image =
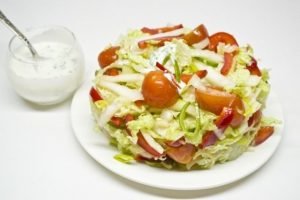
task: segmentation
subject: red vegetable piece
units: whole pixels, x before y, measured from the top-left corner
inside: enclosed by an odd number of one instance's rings
[[[176,148],[181,146],[185,144],[185,142],[184,137],[180,138],[178,140],[174,141],[169,141],[165,142],[167,146],[168,145],[170,147],[175,147]]]
[[[208,38],[208,32],[206,28],[202,23],[201,25],[197,26],[194,30],[183,36],[183,38],[187,43],[187,44],[191,46],[192,45],[198,43],[207,38]]]
[[[208,146],[210,146],[214,144],[215,144],[218,139],[217,137],[213,131],[208,131],[203,135],[202,139],[202,143],[198,146],[203,149],[204,148]]]
[[[274,127],[272,126],[263,126],[265,127],[261,127],[258,131],[254,139],[254,141],[253,145],[256,146],[262,143],[268,139],[274,132]]]
[[[233,113],[234,115],[233,109],[229,107],[223,107],[222,111],[218,118],[216,119],[215,123],[219,130],[220,129],[225,130],[230,124],[233,118]]]
[[[249,71],[251,75],[255,75],[260,76],[262,75],[260,69],[258,67],[256,59],[252,58],[252,60],[251,64],[246,67]]]
[[[98,58],[98,62],[101,68],[104,68],[109,65],[116,61],[118,59],[118,55],[116,53],[118,49],[119,51],[120,47],[121,46],[113,46],[109,48],[104,50],[99,54]]]
[[[217,47],[220,42],[227,44],[234,45],[238,46],[238,44],[236,40],[233,36],[228,33],[224,32],[217,32],[209,37],[210,45],[209,43],[208,49],[213,51],[217,52]]]
[[[124,121],[121,117],[117,117],[113,116],[110,120],[110,123],[114,126],[120,128],[124,126],[125,122]]]
[[[222,68],[221,69],[221,74],[223,75],[227,75],[229,72],[232,66],[233,60],[233,56],[234,58],[233,54],[225,52],[224,55],[224,64]]]
[[[196,147],[194,145],[187,143],[178,147],[168,147],[166,151],[167,155],[172,159],[179,163],[183,164],[187,164],[187,163],[191,162],[196,151]]]
[[[166,73],[169,73],[169,70],[164,67],[163,65],[158,62],[156,62],[156,67],[160,69],[162,71]]]
[[[181,81],[182,81],[187,84],[191,78],[192,76],[192,74],[181,74],[181,78],[180,76]],[[207,70],[200,70],[195,73],[199,78],[204,78],[207,74]]]
[[[106,70],[104,74],[110,76],[115,76],[119,75],[119,70],[116,68],[111,68],[107,70]]]
[[[255,112],[248,120],[248,124],[249,128],[251,126],[255,126],[260,122],[262,115],[262,114],[261,110],[259,110]]]
[[[161,157],[159,156],[163,155],[158,152],[148,144],[141,132],[140,132],[137,134],[138,138],[137,144],[140,146],[146,151],[152,155],[156,157]]]
[[[92,98],[93,102],[95,102],[99,100],[102,100],[103,99],[98,91],[93,87],[92,86],[89,93],[91,98]]]
[[[144,33],[148,33],[152,35],[155,34],[168,32],[182,28],[183,28],[183,25],[182,24],[178,24],[178,25],[164,27],[156,28],[152,28],[144,27],[140,30]]]

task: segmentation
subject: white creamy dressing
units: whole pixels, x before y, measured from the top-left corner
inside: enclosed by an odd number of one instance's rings
[[[84,73],[84,61],[81,52],[69,45],[63,43],[53,42],[41,42],[34,44],[34,46],[40,56],[34,59],[27,48],[28,47],[22,46],[15,50],[14,54],[9,61],[9,69],[8,71],[14,87],[17,92],[24,98],[30,101],[42,104],[50,104],[61,101],[71,94],[79,85],[82,81]]]

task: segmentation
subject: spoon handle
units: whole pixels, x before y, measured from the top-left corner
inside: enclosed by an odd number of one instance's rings
[[[0,9],[0,20],[12,31],[22,40],[29,49],[31,53],[34,56],[32,57],[36,57],[38,55],[37,52],[25,35],[20,31],[19,30],[4,14]]]

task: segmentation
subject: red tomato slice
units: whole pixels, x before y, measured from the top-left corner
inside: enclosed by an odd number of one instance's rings
[[[222,68],[221,69],[221,74],[223,75],[227,75],[229,72],[232,66],[233,60],[233,56],[234,58],[233,54],[229,53],[226,53],[225,51],[224,56],[224,64]]]
[[[137,144],[140,146],[146,151],[152,155],[156,157],[161,157],[159,156],[163,155],[158,152],[148,144],[141,132],[140,132],[137,134],[138,138]]]
[[[192,45],[198,43],[207,38],[208,38],[208,32],[206,28],[202,23],[201,25],[197,26],[194,30],[183,36],[183,38],[187,43],[187,44],[191,46]]]
[[[251,64],[246,67],[249,71],[251,75],[255,75],[260,76],[262,75],[260,69],[258,67],[257,62],[253,57],[252,60]]]
[[[215,144],[218,139],[217,137],[213,131],[208,131],[203,135],[202,139],[202,143],[198,146],[203,149],[204,148],[208,146],[210,146],[214,144]]]
[[[186,164],[192,161],[194,155],[196,151],[196,147],[194,145],[187,143],[178,147],[168,147],[166,152],[169,157],[177,162],[182,164]]]
[[[148,42],[151,41],[157,41],[157,43],[153,44],[150,45],[159,47],[163,46],[165,42],[170,41],[174,39],[178,39],[182,38],[182,35],[178,35],[176,36],[172,36],[160,37],[152,39],[139,41],[138,44],[139,48],[142,49],[146,48],[148,46]]]
[[[142,92],[144,99],[145,103],[153,107],[160,108],[164,108],[168,107],[172,105],[178,100],[179,96],[176,86],[169,80],[165,77],[163,72],[158,70],[156,71],[152,71],[147,74],[146,75],[143,82],[142,87]]]
[[[93,87],[92,86],[89,93],[91,98],[92,98],[93,102],[95,102],[99,100],[102,100],[103,99],[98,91]]]
[[[181,74],[181,78],[180,76],[181,81],[182,81],[187,84],[193,75],[191,74]],[[195,73],[199,78],[204,78],[207,74],[207,70],[200,70]]]
[[[210,43],[208,49],[217,52],[217,47],[220,42],[227,44],[234,45],[238,46],[238,44],[235,38],[231,35],[225,32],[217,32],[209,37],[209,39]]]
[[[274,127],[272,126],[263,126],[265,127],[261,127],[258,131],[254,139],[254,143],[253,143],[255,146],[260,144],[267,140],[274,132]]]
[[[178,24],[178,25],[164,27],[156,28],[152,28],[144,27],[140,30],[144,33],[148,33],[152,35],[155,34],[168,32],[182,28],[183,28],[183,25],[182,24]]]
[[[104,50],[99,54],[98,58],[98,62],[101,68],[104,68],[109,65],[116,61],[118,58],[118,57],[116,53],[118,49],[119,51],[120,47],[118,46],[113,46],[109,48]]]

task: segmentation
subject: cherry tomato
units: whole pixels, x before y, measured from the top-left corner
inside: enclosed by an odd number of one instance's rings
[[[146,104],[147,104],[153,107],[160,108],[164,108],[168,107],[172,105],[178,100],[179,96],[176,86],[170,81],[167,79],[162,71],[156,70],[158,71],[152,71],[147,74],[144,79],[142,86],[142,93]]]
[[[242,100],[236,95],[235,94],[231,94],[227,92],[207,87],[206,90],[201,90],[195,89],[195,92],[196,100],[200,108],[204,109],[217,115],[220,115],[224,107],[228,107],[233,108],[234,112],[233,113],[233,118],[230,124],[231,126],[236,127],[240,125],[244,119],[244,115],[240,114],[244,112],[244,108]]]
[[[274,127],[272,126],[263,126],[265,127],[261,127],[258,131],[254,139],[254,144],[255,146],[260,144],[262,143],[270,137],[274,132]]]
[[[137,144],[140,146],[146,151],[152,155],[156,157],[160,157],[162,155],[158,152],[148,144],[141,132],[140,132],[137,134],[138,138]]]
[[[220,42],[227,44],[233,45],[237,45],[238,47],[238,44],[235,38],[231,35],[225,32],[218,32],[214,34],[209,37],[209,39],[210,43],[208,48],[210,48],[208,49],[216,52],[217,51],[217,47]]]
[[[226,53],[225,51],[224,56],[224,62],[223,67],[222,67],[220,72],[221,72],[222,75],[227,75],[229,72],[232,66],[233,60],[233,56],[234,58],[233,54],[229,53]]]
[[[119,75],[119,70],[116,68],[111,68],[107,70],[103,73],[106,75],[111,76],[115,76]]]
[[[140,30],[144,33],[148,33],[152,35],[154,34],[163,33],[175,30],[182,28],[183,28],[183,25],[181,24],[177,24],[179,25],[164,27],[156,28],[152,28],[144,27]]]
[[[93,87],[92,86],[89,93],[91,98],[92,98],[93,102],[95,102],[99,100],[102,100],[103,99],[98,91]]]
[[[181,81],[182,81],[187,84],[193,75],[194,74],[181,74],[181,78],[180,76]],[[207,70],[200,70],[195,73],[199,78],[204,78],[207,74]]]
[[[119,46],[113,46],[109,48],[104,50],[99,54],[98,58],[98,62],[102,69],[103,68],[104,68],[112,63],[118,59],[118,57],[116,53],[120,48]]]
[[[183,36],[183,38],[187,43],[188,45],[192,45],[198,43],[207,38],[208,38],[208,32],[206,28],[202,23],[201,25],[197,26],[194,30]]]
[[[172,159],[179,163],[183,164],[187,164],[187,163],[191,162],[196,151],[196,147],[194,145],[187,143],[178,147],[168,147],[166,151],[167,155]]]

